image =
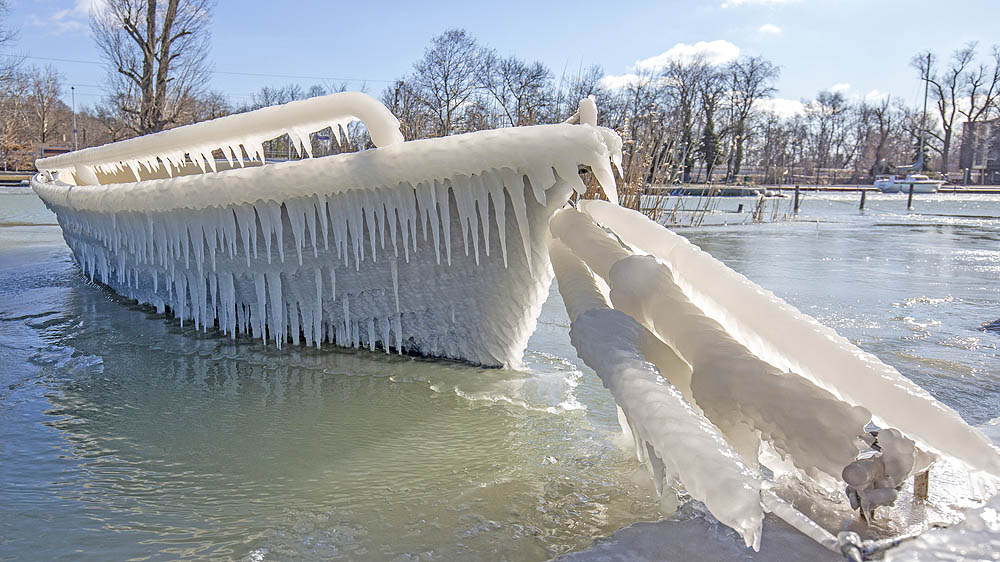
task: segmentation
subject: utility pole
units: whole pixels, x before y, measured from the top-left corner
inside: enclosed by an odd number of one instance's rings
[[[73,112],[73,132],[74,150],[78,150],[77,131],[77,121],[75,107],[75,86],[71,86],[72,114]]]
[[[915,170],[922,173],[924,166],[924,147],[926,131],[926,120],[929,80],[929,76],[931,61],[931,55],[928,51],[927,58],[927,62],[924,79],[925,83],[925,91],[922,116],[921,120],[920,141],[918,159],[919,169]],[[947,174],[947,170],[943,170],[943,174]]]

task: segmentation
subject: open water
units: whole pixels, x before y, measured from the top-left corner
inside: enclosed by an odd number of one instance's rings
[[[29,190],[0,191],[0,560],[155,560],[208,558],[249,560],[342,559],[361,560],[544,560],[570,553],[574,559],[621,559],[664,556],[747,557],[734,534],[712,521],[692,502],[659,501],[642,467],[621,441],[612,399],[570,347],[566,314],[555,287],[528,348],[525,370],[483,370],[456,364],[341,350],[276,349],[255,342],[197,333],[87,282],[74,265],[55,220]],[[924,195],[908,213],[902,196],[870,196],[865,214],[857,211],[857,195],[806,195],[796,220],[740,225],[747,216],[726,212],[752,200],[723,199],[710,222],[731,224],[679,230],[701,247],[901,370],[976,425],[1000,416],[1000,333],[981,330],[982,324],[1000,319],[1000,196]],[[772,521],[759,559],[817,559],[823,553]],[[641,544],[642,524],[663,519],[676,543],[643,553],[622,544]]]

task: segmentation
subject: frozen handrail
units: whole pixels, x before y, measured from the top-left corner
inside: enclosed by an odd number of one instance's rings
[[[342,92],[260,109],[176,128],[144,136],[37,160],[35,164],[39,170],[48,172],[67,171],[75,174],[78,184],[99,184],[95,171],[113,173],[128,167],[138,179],[140,165],[151,171],[164,166],[168,175],[173,175],[173,168],[180,169],[185,163],[187,154],[203,170],[207,166],[215,170],[214,150],[220,149],[231,165],[235,161],[243,165],[243,149],[249,158],[263,160],[263,142],[285,134],[289,135],[301,153],[311,154],[309,134],[330,126],[336,135],[352,121],[360,120],[364,123],[375,146],[380,147],[401,143],[404,139],[399,130],[399,122],[383,104],[368,95],[358,92]]]

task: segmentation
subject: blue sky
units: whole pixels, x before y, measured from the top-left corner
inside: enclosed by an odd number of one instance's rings
[[[575,77],[580,68],[599,63],[613,82],[666,56],[701,51],[721,60],[738,54],[762,55],[782,67],[777,106],[794,109],[796,100],[813,98],[819,90],[834,88],[856,97],[894,95],[916,105],[923,92],[909,61],[915,52],[929,48],[944,56],[971,39],[979,41],[984,59],[993,43],[1000,43],[1000,0],[737,0],[594,2],[505,1],[367,2],[219,0],[215,13],[211,57],[216,68],[211,85],[239,104],[264,85],[333,83],[321,78],[353,79],[350,87],[376,94],[390,81],[409,72],[432,37],[451,27],[463,27],[475,37],[500,52],[546,63],[557,76]],[[21,30],[14,52],[33,57],[100,61],[87,26],[87,8],[101,0],[11,0],[10,25]],[[98,64],[28,59],[29,63],[55,65],[65,76],[67,85],[77,84],[77,104],[91,105],[99,100],[105,72]],[[285,76],[245,76],[233,72]]]

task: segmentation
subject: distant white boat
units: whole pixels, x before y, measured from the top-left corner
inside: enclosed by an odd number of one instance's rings
[[[893,175],[883,175],[877,176],[874,182],[874,187],[878,188],[882,193],[908,193],[912,184],[914,193],[936,193],[944,182],[943,180],[934,180],[925,175],[919,174],[910,174],[901,179]]]

